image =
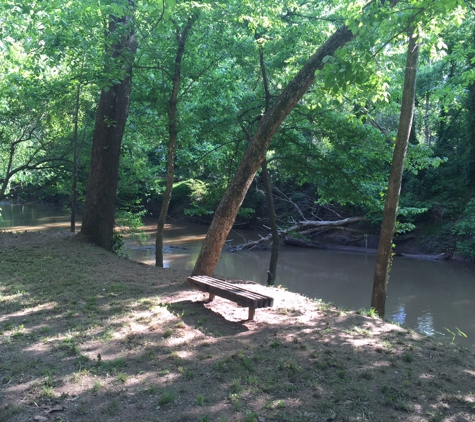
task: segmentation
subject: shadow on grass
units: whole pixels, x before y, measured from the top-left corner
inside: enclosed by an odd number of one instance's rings
[[[18,422],[40,417],[44,420],[95,421],[252,421],[258,420],[293,421],[340,420],[468,421],[475,419],[475,370],[473,353],[457,346],[442,344],[397,326],[351,312],[345,313],[334,308],[278,289],[268,292],[276,298],[274,309],[259,310],[255,321],[230,321],[219,312],[219,306],[229,308],[231,304],[218,301],[214,310],[206,309],[200,293],[188,290],[184,283],[187,273],[150,267],[124,260],[75,239],[42,235],[12,238],[0,235],[0,248],[1,300],[0,329],[0,420]]]

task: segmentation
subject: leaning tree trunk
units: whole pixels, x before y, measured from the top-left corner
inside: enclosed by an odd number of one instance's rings
[[[215,268],[227,236],[233,225],[238,211],[257,171],[265,159],[268,146],[273,136],[277,131],[282,123],[313,83],[315,79],[315,72],[324,66],[323,58],[333,55],[337,49],[343,46],[353,39],[355,35],[344,25],[336,31],[317,51],[290,82],[276,100],[268,112],[264,114],[247,150],[216,211],[194,268],[193,275],[212,275]]]
[[[388,275],[392,257],[392,242],[395,231],[402,177],[407,148],[413,120],[415,92],[419,47],[416,43],[416,39],[411,31],[409,41],[400,117],[387,192],[380,235],[374,278],[371,305],[380,317],[384,317]]]
[[[174,173],[174,163],[178,133],[177,114],[178,96],[181,78],[181,65],[185,49],[186,40],[190,30],[197,16],[194,16],[188,20],[181,33],[179,28],[177,28],[177,40],[178,46],[175,61],[175,65],[172,92],[170,98],[168,114],[169,120],[169,141],[167,159],[167,172],[166,187],[160,213],[157,224],[156,243],[156,260],[155,265],[159,267],[163,267],[163,239],[165,222],[168,211],[172,193]]]
[[[137,47],[133,31],[134,0],[128,0],[129,8],[128,14],[119,18],[112,16],[109,23],[109,36],[118,40],[112,44],[109,54],[110,65],[105,72],[113,74],[115,79],[120,76],[120,80],[112,85],[102,89],[96,116],[91,161],[91,165],[87,189],[84,217],[82,223],[81,233],[100,247],[111,250],[113,245],[113,232],[120,149],[129,107],[132,77],[132,64]]]

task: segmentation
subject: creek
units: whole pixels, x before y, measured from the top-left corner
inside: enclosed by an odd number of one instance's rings
[[[443,336],[475,351],[475,264],[449,261],[426,261],[395,256],[390,276],[386,309],[388,319],[430,335]],[[375,260],[375,256],[314,249],[307,249],[282,246],[280,250],[276,284],[312,298],[318,298],[342,308],[354,309],[369,308]],[[1,203],[3,222],[0,222],[0,229],[17,230],[69,229],[69,217],[63,210],[44,204],[18,205]],[[166,225],[164,258],[166,267],[192,269],[207,231],[207,226],[179,222]],[[223,252],[216,268],[216,273],[230,279],[251,280],[265,284],[270,252],[263,250]],[[142,246],[132,239],[125,239],[126,252],[130,259],[153,265],[155,256],[154,243],[155,219],[145,219],[145,230],[149,237]],[[258,232],[246,230],[231,231],[228,241],[235,245],[258,238]],[[467,336],[460,335],[459,330]]]

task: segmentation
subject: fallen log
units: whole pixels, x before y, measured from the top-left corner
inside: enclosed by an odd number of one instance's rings
[[[238,245],[235,247],[230,246],[229,249],[232,253],[233,252],[241,250],[250,250],[259,245],[268,241],[272,240],[272,234],[269,234],[269,235],[260,239],[253,241],[246,242],[245,244]]]
[[[330,221],[323,221],[309,220],[301,221],[294,225],[284,230],[280,230],[279,235],[282,236],[294,231],[300,231],[307,228],[301,234],[308,234],[313,232],[321,227],[335,227],[367,220],[365,217],[351,217],[345,219]],[[252,249],[260,244],[267,242],[273,239],[271,234],[261,238],[261,239],[244,243],[230,248],[231,251],[248,250]],[[315,229],[309,229],[313,227]]]
[[[291,246],[332,250],[346,252],[351,252],[368,254],[373,255],[377,255],[377,249],[333,244],[316,241],[309,241],[302,239],[297,239],[287,235],[284,239],[284,244]],[[395,251],[395,256],[425,260],[447,260],[451,259],[451,255],[447,253],[443,253],[435,255],[417,254],[408,254]]]
[[[417,254],[397,253],[395,254],[398,256],[402,256],[402,257],[419,259],[424,260],[450,260],[452,257],[452,255],[447,253],[443,253],[435,255]]]
[[[351,217],[344,219],[340,220],[328,221],[323,221],[309,220],[301,221],[285,230],[286,233],[293,231],[301,230],[305,228],[314,227],[323,227],[340,226],[357,222],[365,221],[367,217]]]

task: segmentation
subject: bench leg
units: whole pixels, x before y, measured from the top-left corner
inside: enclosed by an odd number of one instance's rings
[[[249,311],[248,320],[254,320],[255,312],[255,308],[249,307]]]
[[[213,301],[215,297],[215,295],[210,293],[209,294],[209,302]]]

